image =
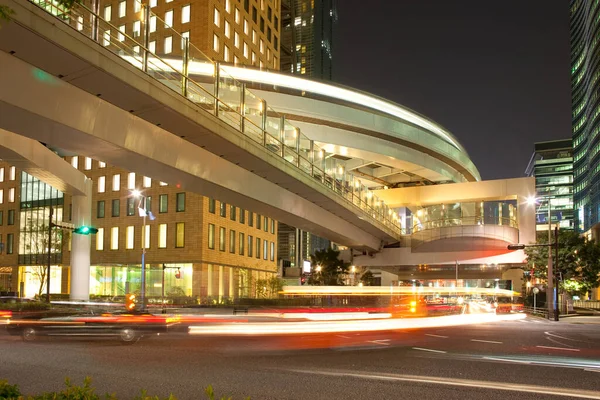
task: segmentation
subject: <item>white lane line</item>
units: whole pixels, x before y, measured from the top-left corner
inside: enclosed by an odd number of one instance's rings
[[[341,335],[337,335],[338,337],[346,339],[349,339],[351,337]]]
[[[555,334],[554,334],[549,331],[544,332],[546,335],[562,339],[571,341],[582,342],[579,340],[573,339],[562,336]]]
[[[418,350],[430,352],[439,353],[448,353],[445,351],[430,349],[422,348],[418,347],[413,347],[413,349]]]
[[[389,374],[372,374],[364,373],[362,374],[351,372],[317,371],[303,370],[290,370],[290,371],[299,373],[340,377],[365,379],[370,380],[392,381],[415,382],[419,383],[476,388],[483,390],[487,389],[492,390],[500,390],[516,392],[531,393],[575,398],[595,399],[600,400],[600,391],[584,390],[573,388],[568,388],[544,386],[488,381],[483,381],[463,379],[436,377],[432,377],[413,375]]]
[[[584,371],[591,372],[595,372],[600,373],[600,369],[595,369],[593,368],[591,369],[587,368],[589,369],[584,369]]]
[[[557,340],[553,339],[550,337],[546,337],[546,339],[556,344],[567,347],[571,348],[575,347],[574,346],[563,343]]]
[[[544,346],[535,346],[539,348],[550,349],[561,350],[570,351],[574,351],[579,352],[580,350],[581,349],[567,348],[558,347]]]
[[[503,344],[503,342],[497,341],[482,340],[476,339],[470,339],[470,341],[475,342],[489,343],[494,344]]]
[[[390,342],[390,339],[382,339],[380,340],[367,341],[367,343],[373,343],[375,344],[388,346],[391,344],[385,342]]]
[[[495,361],[510,362],[524,364],[531,364],[531,362],[529,361],[516,360],[512,359],[507,359],[492,357],[483,357],[483,359],[491,360]]]
[[[439,335],[433,334],[424,334],[427,336],[441,338],[448,338],[448,336]]]

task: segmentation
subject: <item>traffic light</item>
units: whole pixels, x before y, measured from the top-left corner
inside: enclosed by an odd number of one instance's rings
[[[179,268],[178,268],[175,273],[175,277],[176,279],[180,279],[181,277],[181,272]]]
[[[306,278],[307,277],[303,276],[301,278],[301,285],[304,285],[306,282]]]
[[[84,225],[76,228],[72,231],[75,233],[84,235],[95,234],[99,231],[97,230],[99,229],[87,226]]]
[[[135,294],[130,293],[125,296],[125,306],[126,310],[131,311],[132,311],[136,308],[135,299],[136,298]]]

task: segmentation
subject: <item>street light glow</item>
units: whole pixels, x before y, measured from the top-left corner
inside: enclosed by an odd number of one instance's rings
[[[533,196],[529,196],[527,199],[527,204],[530,205],[535,205],[537,201],[537,199]]]
[[[136,198],[141,196],[141,191],[137,189],[135,189],[131,191],[132,196],[136,197]]]

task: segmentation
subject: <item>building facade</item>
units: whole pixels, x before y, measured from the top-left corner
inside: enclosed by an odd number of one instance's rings
[[[600,220],[600,117],[600,106],[598,101],[600,70],[598,60],[600,56],[598,50],[600,46],[598,31],[600,27],[599,17],[600,9],[598,2],[578,0],[570,0],[571,48],[572,127],[573,139],[573,162],[574,188],[575,228],[581,232],[586,232],[597,237],[596,233],[590,230],[597,230],[596,226]]]
[[[313,79],[332,80],[333,34],[337,20],[337,13],[336,0],[281,0],[282,29],[281,42],[281,71],[305,76]]]
[[[90,296],[112,297],[140,291],[142,250],[145,246],[146,292],[149,298],[188,297],[199,303],[220,302],[240,297],[261,296],[265,282],[276,275],[277,222],[270,218],[203,196],[181,190],[177,186],[159,182],[89,158],[73,156],[66,159],[94,182],[92,201],[92,226],[99,230],[92,238],[91,251]],[[2,193],[8,193],[0,205],[0,213],[7,216],[0,226],[5,250],[0,257],[0,283],[3,290],[28,297],[46,293],[45,277],[49,247],[51,256],[50,294],[69,293],[69,266],[71,230],[56,227],[52,229],[51,246],[48,245],[50,206],[53,210],[53,223],[71,222],[71,198],[28,174],[4,163],[0,167],[7,171],[7,179],[0,183]],[[144,211],[153,217],[141,218]],[[142,196],[131,194],[138,189]]]
[[[551,215],[551,224],[554,226],[558,225],[560,229],[574,229],[573,201],[573,148],[571,139],[535,143],[532,156],[526,170],[526,175],[535,178],[536,186],[536,196],[538,203],[536,214],[536,225],[538,231],[548,231],[548,216]]]
[[[116,41],[127,41],[127,36],[136,39],[143,35],[145,27],[144,21],[143,4],[148,4],[151,12],[148,19],[149,47],[150,51],[164,58],[181,57],[185,38],[190,41],[190,58],[201,59],[205,56],[216,61],[275,70],[279,70],[280,24],[280,0],[150,0],[142,3],[138,0],[99,0],[98,11],[104,19],[117,27]],[[105,31],[105,42],[115,41],[115,36]]]

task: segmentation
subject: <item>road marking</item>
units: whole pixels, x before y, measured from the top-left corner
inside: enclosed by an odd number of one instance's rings
[[[550,341],[559,345],[564,346],[571,348],[575,347],[561,342],[560,342],[549,337],[545,338]]]
[[[503,344],[503,342],[495,341],[483,340],[475,339],[471,339],[472,342],[479,342],[486,343],[499,344]]]
[[[379,340],[367,341],[368,343],[372,343],[380,345],[384,345],[388,346],[391,344],[389,343],[385,343],[390,341],[390,339],[383,339]]]
[[[531,385],[489,381],[483,381],[463,379],[436,377],[432,377],[413,375],[389,374],[370,374],[366,373],[362,374],[351,372],[343,372],[299,370],[290,370],[290,371],[299,373],[363,379],[372,380],[413,382],[432,384],[477,388],[483,390],[487,389],[540,394],[576,398],[596,399],[600,400],[600,391],[584,390],[573,388],[567,388]]]
[[[578,352],[580,351],[579,349],[567,348],[556,347],[546,346],[535,346],[539,348],[550,349],[562,350],[569,351],[574,351]]]
[[[584,371],[591,372],[598,372],[596,373],[600,372],[600,369],[584,369]]]
[[[430,352],[439,353],[447,353],[446,351],[436,350],[423,348],[417,347],[413,347],[413,349],[418,350]]]
[[[431,334],[424,334],[427,336],[441,338],[448,338],[448,336],[439,335]]]
[[[548,331],[547,331],[543,333],[547,334],[546,335],[562,339],[572,341],[581,342],[580,340],[572,339],[555,334],[552,333]]]
[[[529,361],[516,360],[512,359],[508,359],[492,357],[483,357],[483,359],[491,360],[496,361],[511,362],[516,363],[527,364],[531,364],[531,362]]]
[[[337,335],[338,337],[346,339],[349,339],[351,337],[341,335]]]

